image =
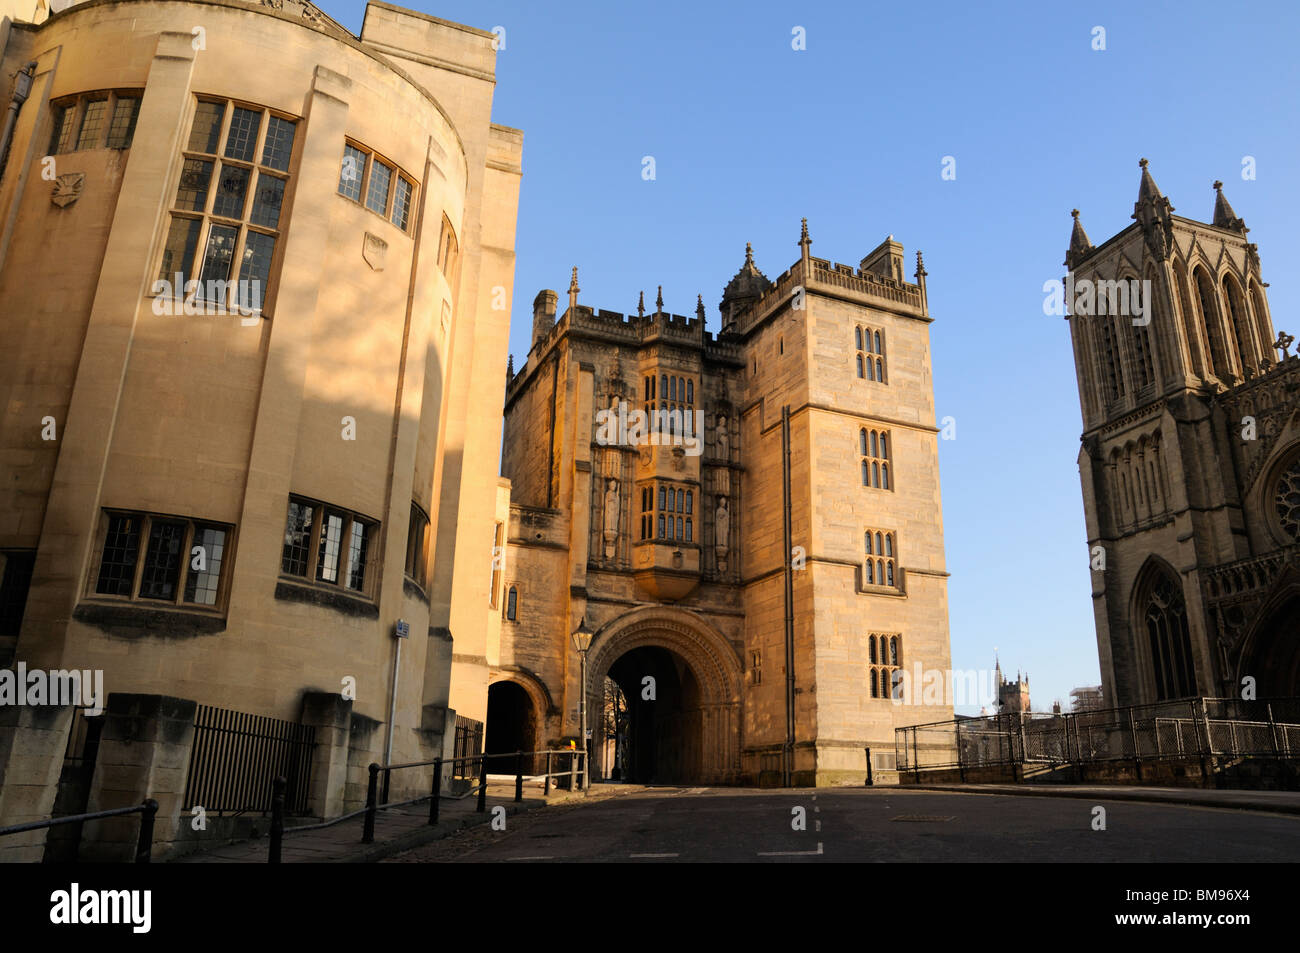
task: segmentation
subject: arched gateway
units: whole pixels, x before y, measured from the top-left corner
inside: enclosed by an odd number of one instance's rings
[[[646,783],[735,783],[740,773],[741,728],[740,685],[742,671],[735,651],[720,632],[695,613],[672,607],[645,607],[631,611],[603,625],[594,635],[588,657],[588,712],[600,714],[606,676],[618,683],[629,705],[629,731],[624,743],[629,744],[628,780]],[[595,716],[592,726],[592,751],[606,751],[606,720]],[[612,766],[595,762],[592,777],[608,777]],[[651,683],[654,698],[646,698]]]

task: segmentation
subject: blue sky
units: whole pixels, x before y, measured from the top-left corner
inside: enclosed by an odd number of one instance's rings
[[[853,265],[889,234],[926,257],[937,413],[957,420],[957,440],[940,442],[953,666],[959,670],[989,667],[996,645],[1005,669],[1029,671],[1036,709],[1099,679],[1077,458],[1081,422],[1067,325],[1042,313],[1043,282],[1062,276],[1073,207],[1096,245],[1130,223],[1142,156],[1179,216],[1210,219],[1216,178],[1259,246],[1275,326],[1296,333],[1296,293],[1283,268],[1300,254],[1293,226],[1300,147],[1296,112],[1300,10],[1292,4],[1126,3],[1023,4],[561,3],[411,0],[416,10],[485,29],[505,27],[493,118],[525,131],[511,350],[520,361],[528,349],[533,295],[544,286],[565,292],[571,266],[579,266],[583,302],[624,313],[663,284],[666,310],[690,315],[701,292],[715,333],[719,295],[752,241],[758,266],[773,278],[796,260],[800,217],[808,217],[814,255]],[[357,0],[323,0],[322,8],[356,33],[364,8]],[[956,180],[940,179],[942,157],[956,158]],[[656,180],[640,177],[645,155],[656,157]],[[1242,179],[1244,156],[1255,157],[1257,179]],[[795,26],[806,30],[806,50],[790,47]],[[1105,51],[1092,50],[1095,26],[1105,27]]]

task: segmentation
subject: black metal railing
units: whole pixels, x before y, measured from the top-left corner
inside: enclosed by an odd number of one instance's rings
[[[1032,764],[1050,765],[1215,757],[1260,757],[1300,758],[1300,698],[1254,700],[1192,698],[1144,705],[1057,714],[1013,712],[896,728],[895,741],[899,770],[918,773],[922,770]]]
[[[272,808],[272,780],[278,777],[286,778],[285,809],[290,814],[307,814],[311,767],[315,741],[313,727],[282,720],[202,705],[196,711],[194,737],[183,805],[184,811],[200,806],[210,813],[269,813]]]
[[[61,817],[0,828],[0,837],[31,831],[52,828],[64,825],[76,824],[137,813],[141,814],[141,820],[134,859],[135,863],[150,863],[155,820],[159,805],[157,801],[151,798],[138,805],[124,808]]]
[[[361,809],[320,823],[284,828],[286,778],[275,777],[268,792],[271,814],[268,863],[281,863],[283,836],[327,828],[359,816],[363,817],[362,844],[373,844],[376,818],[379,811],[404,807],[425,801],[429,801],[428,826],[438,824],[441,800],[445,797],[463,798],[477,793],[476,813],[485,813],[489,762],[506,760],[512,768],[515,779],[514,802],[522,802],[525,780],[542,781],[544,797],[555,787],[577,788],[585,792],[589,787],[587,752],[574,748],[525,752],[481,754],[460,758],[440,759],[385,765],[369,764],[366,805]],[[433,766],[430,793],[391,803],[388,797],[392,773],[396,771]],[[459,795],[443,795],[444,772],[453,777],[472,776],[477,772],[478,784]],[[524,773],[524,765],[534,758],[545,765],[544,773],[529,776]]]

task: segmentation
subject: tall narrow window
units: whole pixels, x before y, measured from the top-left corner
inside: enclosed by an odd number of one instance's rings
[[[857,361],[857,376],[871,381],[885,383],[885,367],[881,332],[870,328],[856,327],[855,332],[855,344],[858,350]]]
[[[1103,315],[1100,319],[1100,334],[1102,367],[1107,387],[1107,399],[1113,401],[1124,396],[1124,385],[1115,335],[1109,322]]]
[[[112,115],[106,145],[109,149],[125,149],[131,147],[141,101],[140,96],[117,96],[113,105]]]
[[[1196,692],[1195,670],[1192,656],[1186,607],[1179,584],[1166,572],[1158,570],[1149,583],[1145,603],[1144,616],[1157,699],[1162,700],[1186,697]]]
[[[886,490],[890,489],[888,461],[889,455],[888,431],[878,431],[874,429],[861,428],[859,432],[859,450],[862,456],[861,471],[863,485]]]
[[[135,570],[139,547],[141,518],[133,514],[111,514],[108,519],[108,527],[101,560],[96,592],[102,594],[123,596],[130,595],[134,582]]]
[[[184,602],[211,606],[216,604],[227,533],[224,528],[206,525],[196,528],[190,550],[190,571],[187,575]]]
[[[898,674],[901,668],[900,635],[872,634],[869,637],[869,684],[871,697],[885,699],[899,697],[901,690],[901,678]]]
[[[1145,388],[1154,381],[1154,373],[1149,333],[1147,326],[1134,326],[1133,333],[1133,339],[1139,388]]]
[[[139,593],[142,597],[175,602],[182,561],[181,554],[188,526],[185,522],[156,519],[151,521],[151,528],[146,549]]]
[[[418,504],[412,501],[408,520],[408,532],[404,571],[417,585],[424,587],[426,583],[429,518]],[[500,546],[501,524],[497,522],[493,556],[493,583],[490,595],[490,605],[496,607],[497,550]]]
[[[518,594],[516,586],[510,586],[508,590],[506,602],[506,619],[510,621],[517,621],[518,603]]]
[[[85,103],[82,121],[76,147],[79,150],[94,148],[101,146],[104,133],[104,126],[108,108],[108,97],[89,100]]]
[[[864,568],[864,578],[868,585],[898,588],[897,547],[894,533],[881,530],[867,530],[864,534],[865,563]]]

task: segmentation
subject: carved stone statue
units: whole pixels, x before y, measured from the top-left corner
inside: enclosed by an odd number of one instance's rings
[[[730,461],[729,446],[728,421],[726,415],[719,415],[717,419],[717,449],[718,457],[725,461]]]
[[[605,556],[607,560],[613,559],[619,524],[619,487],[617,479],[611,478],[607,480],[605,493],[603,533],[605,547]]]
[[[717,499],[714,522],[715,538],[715,552],[719,571],[723,572],[727,571],[727,559],[729,548],[729,523],[728,498],[724,495],[720,495]]]

